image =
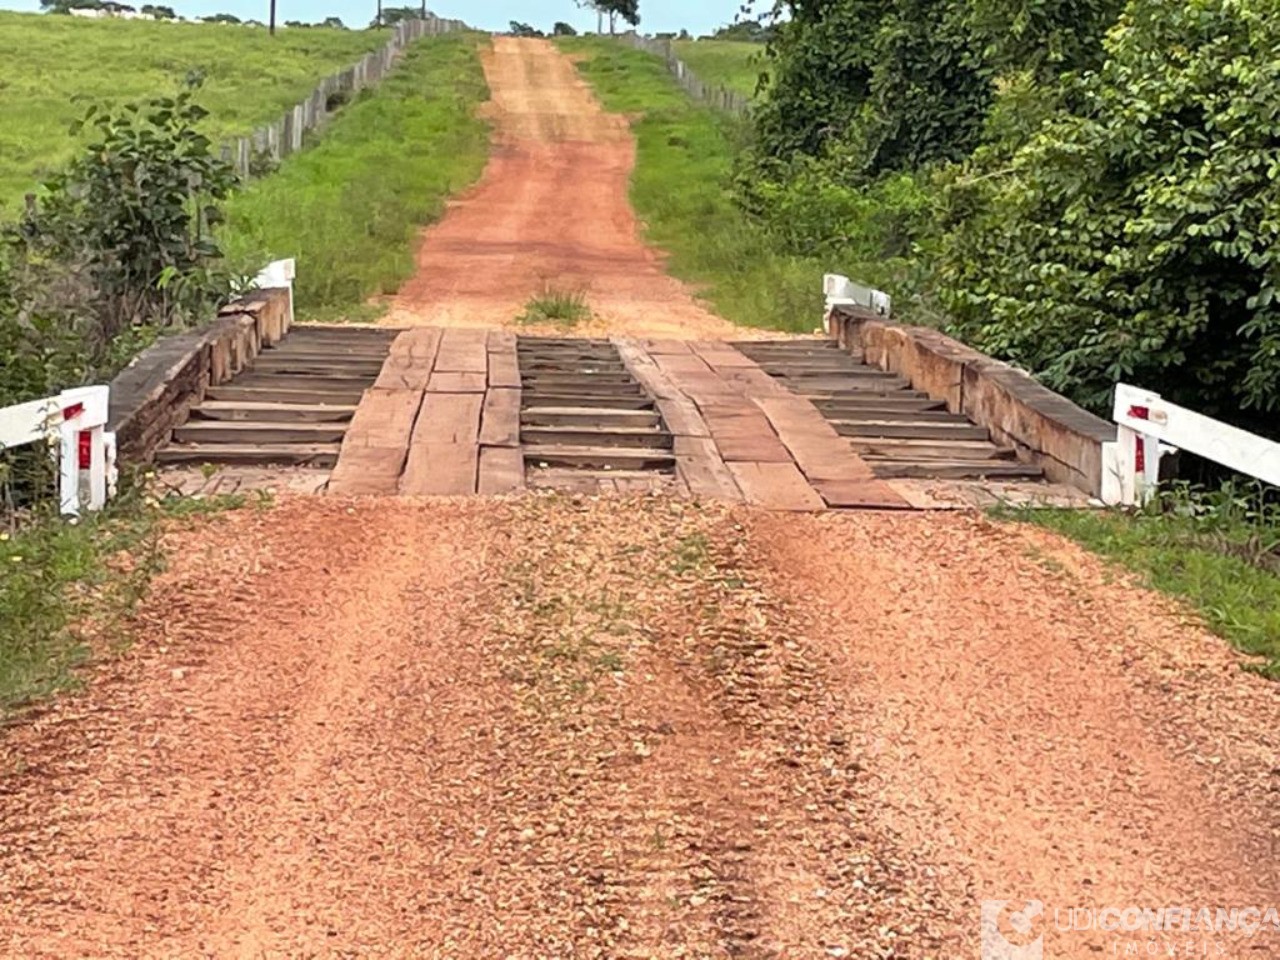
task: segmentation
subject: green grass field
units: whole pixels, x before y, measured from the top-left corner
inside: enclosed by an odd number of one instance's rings
[[[689,100],[659,58],[604,38],[584,37],[559,40],[561,48],[582,58],[576,65],[608,110],[640,117],[632,124],[638,151],[630,198],[646,228],[647,239],[670,255],[668,270],[696,287],[722,316],[742,325],[808,332],[821,322],[821,274],[832,267],[815,259],[779,254],[770,238],[748,220],[732,200],[728,187],[741,130],[739,121]]]
[[[716,40],[689,41],[675,41],[675,53],[705,82],[720,85],[749,97],[755,96],[759,84],[761,73],[766,70],[765,45],[747,42]]]
[[[488,94],[478,56],[479,34],[455,34],[423,40],[413,46],[388,79],[339,112],[313,146],[287,159],[276,173],[254,182],[232,199],[222,237],[230,262],[254,269],[273,258],[298,257],[297,305],[307,320],[369,319],[365,302],[374,295],[393,292],[413,271],[418,230],[441,214],[446,197],[470,184],[481,172],[488,152],[488,129],[475,110]]]
[[[387,41],[386,31],[282,30],[272,39],[264,29],[223,25],[77,19],[66,16],[0,12],[0,49],[5,52],[4,70],[0,71],[0,220],[12,215],[23,195],[70,158],[77,144],[68,127],[88,106],[75,98],[117,103],[176,90],[191,70],[206,76],[201,101],[211,112],[208,131],[216,137],[245,133],[306,96],[321,78],[343,68]]]

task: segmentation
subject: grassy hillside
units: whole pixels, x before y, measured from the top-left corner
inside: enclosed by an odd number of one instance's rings
[[[446,197],[471,183],[481,172],[488,150],[488,129],[475,110],[488,94],[478,56],[479,34],[452,34],[416,42],[390,77],[337,115],[314,146],[287,159],[275,174],[254,182],[231,200],[223,239],[232,261],[250,268],[274,258],[294,256],[300,261],[296,303],[308,319],[368,319],[364,304],[370,296],[392,292],[412,273],[418,230],[442,212]]]
[[[211,112],[208,129],[215,135],[246,132],[307,95],[322,76],[335,72],[387,41],[385,31],[280,30],[274,39],[261,29],[225,25],[124,21],[92,21],[63,16],[0,12],[0,49],[5,52],[4,70],[0,72],[0,218],[11,215],[24,193],[68,159],[75,146],[67,128],[87,107],[75,97],[121,102],[176,89],[192,69],[206,76],[201,101]]]
[[[705,82],[721,85],[746,96],[755,96],[760,74],[765,65],[764,44],[733,41],[711,40],[691,41],[676,41],[674,45],[676,54]]]

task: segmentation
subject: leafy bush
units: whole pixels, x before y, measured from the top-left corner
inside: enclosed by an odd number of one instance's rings
[[[1238,420],[1241,407],[1263,412],[1280,408],[1280,319],[1274,293],[1280,270],[1280,115],[1280,9],[1268,0],[1193,0],[1175,6],[1153,0],[1131,0],[1122,19],[1106,40],[1103,69],[1071,82],[1074,111],[1053,116],[1000,169],[981,156],[953,181],[949,194],[950,235],[938,272],[943,295],[957,317],[956,331],[972,344],[1024,364],[1052,386],[1101,409],[1116,379],[1132,379],[1212,415]],[[1259,416],[1250,425],[1275,431],[1274,420]]]
[[[188,89],[174,97],[158,98],[114,112],[91,108],[86,118],[97,134],[81,156],[45,186],[43,197],[30,203],[21,221],[0,229],[0,343],[7,359],[0,381],[0,403],[25,400],[114,371],[153,331],[202,315],[230,290],[230,278],[219,270],[220,252],[208,232],[235,181],[232,169],[213,155],[210,142],[196,128],[204,113]]]

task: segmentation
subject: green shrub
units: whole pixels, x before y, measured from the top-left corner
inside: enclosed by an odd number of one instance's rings
[[[1268,0],[1193,0],[1175,6],[1155,0],[1133,0],[1105,43],[1106,63],[1100,71],[1073,81],[1069,99],[1076,109],[1052,116],[1003,166],[978,160],[951,184],[948,203],[951,230],[939,267],[940,289],[957,319],[955,331],[973,345],[1023,364],[1052,386],[1103,410],[1116,380],[1135,380],[1206,413],[1238,420],[1241,407],[1262,411],[1280,409],[1280,317],[1274,291],[1280,272],[1280,118],[1280,9]],[[1276,432],[1274,420],[1260,415],[1247,425]]]

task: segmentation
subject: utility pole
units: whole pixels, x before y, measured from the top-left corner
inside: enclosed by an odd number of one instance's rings
[[[274,36],[276,31],[277,0],[270,0],[269,27],[269,35]]]
[[[383,25],[383,7],[382,0],[377,0],[376,26],[380,29]]]

